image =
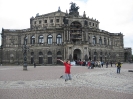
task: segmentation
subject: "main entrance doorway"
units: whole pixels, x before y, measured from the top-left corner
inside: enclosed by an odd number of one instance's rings
[[[79,49],[75,49],[73,55],[73,60],[80,60],[81,58],[81,50]]]

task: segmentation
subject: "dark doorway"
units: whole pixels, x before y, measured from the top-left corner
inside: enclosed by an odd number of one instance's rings
[[[43,64],[43,57],[39,57],[39,64]]]
[[[91,60],[91,57],[89,57],[89,60]]]
[[[96,56],[94,56],[94,61],[96,61]]]
[[[80,60],[81,58],[81,50],[79,49],[75,49],[73,55],[73,60]]]
[[[57,60],[57,64],[61,64],[63,63]],[[62,57],[57,57],[57,59],[61,59],[62,61]]]
[[[100,57],[100,61],[102,62],[102,57]]]
[[[52,64],[52,57],[48,57],[48,64]]]
[[[31,56],[31,64],[33,64],[34,60],[33,56],[32,58]]]
[[[75,60],[79,59],[77,57],[77,54],[74,54],[73,59]]]

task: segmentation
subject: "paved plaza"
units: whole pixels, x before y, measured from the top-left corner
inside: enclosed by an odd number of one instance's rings
[[[113,67],[109,66],[108,68],[105,68],[105,64],[103,68],[86,69],[88,68],[85,66],[72,66],[71,71],[72,76],[72,80],[65,82],[64,79],[60,78],[61,75],[64,74],[64,66],[38,66],[35,68],[32,66],[27,66],[28,70],[27,71],[23,71],[23,66],[0,66],[0,99],[133,99],[133,72],[128,72],[128,70],[133,70],[133,64],[124,63],[122,66],[121,73],[119,74],[116,73],[116,68],[113,64]]]

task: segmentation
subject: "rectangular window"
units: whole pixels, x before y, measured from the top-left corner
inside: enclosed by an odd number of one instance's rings
[[[57,44],[62,44],[62,38],[57,38]]]
[[[53,19],[52,20],[51,18],[50,23],[53,23]]]
[[[35,39],[33,39],[32,42],[32,44],[35,44]]]
[[[44,23],[47,23],[47,20],[44,20]]]
[[[39,44],[43,44],[44,43],[44,39],[39,39]]]
[[[89,22],[89,25],[91,25],[91,22]]]
[[[39,24],[41,24],[41,21],[39,21]]]
[[[33,23],[36,24],[36,21]]]
[[[48,44],[52,44],[52,38],[49,38],[48,40]]]
[[[59,19],[56,19],[56,22],[59,22]]]

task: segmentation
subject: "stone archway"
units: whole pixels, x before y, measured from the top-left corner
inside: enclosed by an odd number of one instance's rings
[[[79,49],[75,49],[73,53],[73,60],[80,60],[81,58],[81,50]]]

